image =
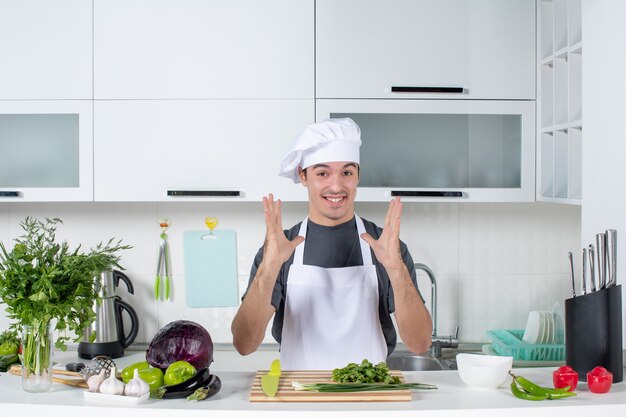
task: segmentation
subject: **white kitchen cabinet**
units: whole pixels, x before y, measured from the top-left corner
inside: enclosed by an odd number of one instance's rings
[[[537,200],[541,201],[580,205],[582,201],[582,142],[583,138],[582,107],[582,29],[581,0],[538,0],[539,33],[538,42],[538,112],[539,118],[537,135],[538,139],[537,188]]]
[[[94,94],[96,99],[169,99],[314,98],[314,0],[227,0],[94,0]]]
[[[501,1],[495,0],[316,0],[316,98],[426,98],[535,100],[536,5],[534,0]],[[392,87],[416,87],[423,89],[404,92],[393,92]],[[460,89],[462,92],[438,92],[441,87]],[[420,92],[424,89],[436,89],[432,92]]]
[[[93,201],[93,102],[89,100],[28,100],[22,101],[0,100],[0,202],[23,201]]]
[[[362,143],[360,160],[361,172],[357,198],[361,201],[387,201],[397,195],[407,201],[516,202],[535,201],[535,101],[458,100],[316,100],[316,120],[322,120],[331,117],[350,117],[360,126]]]
[[[262,196],[272,192],[279,198],[291,200],[306,200],[305,188],[277,175],[280,161],[294,137],[314,119],[314,101],[310,100],[113,100],[95,102],[95,154],[95,201],[261,201]]]
[[[26,1],[14,0],[0,0],[0,99],[92,99],[92,2],[83,0],[30,0]]]

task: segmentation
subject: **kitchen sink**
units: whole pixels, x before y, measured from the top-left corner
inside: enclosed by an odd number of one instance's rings
[[[427,355],[418,355],[404,354],[396,355],[392,354],[387,358],[386,362],[389,368],[393,370],[410,371],[435,370],[445,370],[456,369],[455,359],[445,359]]]

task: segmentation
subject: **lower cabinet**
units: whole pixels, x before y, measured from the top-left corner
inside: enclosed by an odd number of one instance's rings
[[[94,101],[94,201],[260,201],[263,195],[274,193],[277,197],[288,200],[306,200],[306,190],[277,175],[282,157],[293,139],[306,125],[314,122],[314,99],[296,100],[112,100]]]

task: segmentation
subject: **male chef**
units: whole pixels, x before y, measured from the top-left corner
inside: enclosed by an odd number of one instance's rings
[[[303,185],[308,191],[308,217],[290,229],[282,230],[281,203],[270,194],[263,198],[266,229],[265,241],[253,264],[248,288],[232,324],[233,343],[240,354],[246,355],[255,351],[263,340],[269,320],[274,316],[272,334],[279,344],[282,369],[332,369],[367,359],[373,363],[383,362],[396,346],[396,332],[391,317],[393,312],[402,341],[408,349],[420,355],[431,346],[432,321],[417,288],[413,261],[404,243],[399,240],[402,205],[398,197],[390,202],[383,229],[355,214],[355,199],[359,177],[360,129],[352,119],[344,118],[326,120],[309,126],[297,136],[282,162],[279,174]]]

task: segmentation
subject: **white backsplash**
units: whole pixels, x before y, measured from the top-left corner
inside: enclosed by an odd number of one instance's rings
[[[450,336],[459,325],[461,343],[486,343],[485,330],[501,328],[524,328],[529,310],[550,310],[556,301],[562,302],[570,293],[566,256],[568,251],[577,252],[580,245],[580,207],[537,203],[405,203],[401,237],[407,244],[415,261],[428,265],[436,273],[438,284],[438,334]],[[148,343],[159,328],[173,320],[190,319],[205,326],[216,343],[232,342],[230,325],[237,308],[186,308],[183,254],[183,231],[204,229],[205,216],[219,217],[219,228],[236,230],[237,237],[239,292],[245,291],[251,263],[264,238],[262,203],[0,203],[0,240],[10,248],[14,238],[22,233],[18,223],[25,217],[60,217],[64,223],[58,227],[57,237],[68,241],[72,248],[80,243],[86,249],[115,236],[134,248],[122,254],[122,263],[135,288],[134,296],[119,290],[119,295],[134,307],[140,317],[140,328],[136,342]],[[165,216],[172,222],[168,233],[171,250],[172,300],[164,302],[152,299],[160,232],[157,220]],[[383,223],[387,205],[380,203],[357,203],[358,214],[379,224]],[[306,203],[284,203],[283,222],[286,229],[306,216]],[[418,280],[423,297],[430,307],[430,284],[427,276],[420,272]],[[8,326],[9,320],[0,314],[0,331]],[[275,342],[268,331],[264,343]]]

